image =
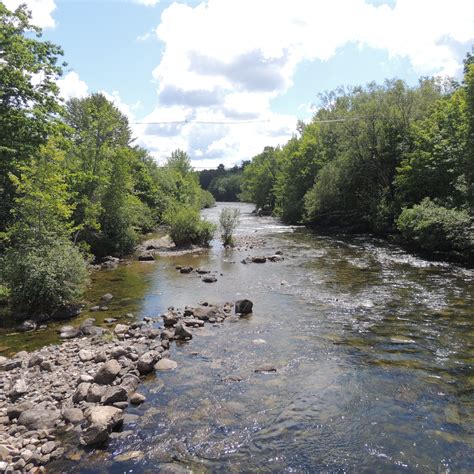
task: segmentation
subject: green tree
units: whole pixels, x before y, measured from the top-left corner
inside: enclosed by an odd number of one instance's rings
[[[9,288],[13,305],[16,309],[35,313],[43,311],[50,312],[76,301],[82,291],[87,277],[86,264],[80,252],[70,241],[70,236],[74,229],[71,222],[73,208],[68,202],[69,196],[64,174],[64,153],[61,140],[53,139],[39,148],[39,153],[30,160],[30,164],[21,166],[19,175],[10,175],[17,192],[14,202],[13,214],[15,221],[7,231],[10,244],[4,255],[3,262],[2,278]]]
[[[105,249],[107,254],[124,255],[132,251],[137,240],[137,236],[132,224],[133,221],[130,197],[131,185],[131,178],[129,168],[130,155],[132,151],[125,148],[117,150],[113,158],[110,179],[105,191],[102,201],[101,228],[105,241],[104,240]]]
[[[7,9],[4,4],[0,2],[0,230],[4,229],[11,221],[10,208],[11,210],[16,191],[9,177],[10,173],[17,173],[20,167],[28,163],[30,158],[55,130],[59,127],[58,114],[61,107],[58,100],[58,88],[55,80],[62,74],[62,65],[58,62],[63,53],[61,48],[48,41],[40,41],[41,30],[31,25],[31,16],[24,5],[12,12]]]
[[[243,201],[252,202],[260,209],[274,210],[276,200],[274,188],[277,176],[277,156],[280,150],[272,147],[265,147],[264,151],[253,158],[251,163],[245,168],[242,186],[242,191],[240,199]]]

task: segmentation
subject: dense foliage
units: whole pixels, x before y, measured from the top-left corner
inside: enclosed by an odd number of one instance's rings
[[[78,299],[87,280],[87,260],[108,255],[122,256],[132,251],[141,233],[148,232],[167,219],[174,229],[177,243],[208,243],[214,228],[199,219],[199,209],[215,204],[212,195],[200,187],[198,175],[192,169],[188,155],[179,149],[173,152],[164,166],[159,166],[145,150],[133,145],[133,138],[127,117],[102,94],[97,93],[81,99],[72,99],[64,104],[60,99],[56,82],[62,73],[60,62],[62,51],[58,46],[40,39],[40,30],[30,25],[30,16],[23,5],[13,13],[0,4],[0,301],[10,300],[16,310],[49,313]],[[178,220],[182,229],[186,225],[194,231],[177,237],[176,227]]]
[[[177,246],[194,245],[207,246],[210,242],[216,229],[214,224],[202,219],[198,210],[192,207],[180,207],[176,209],[170,209],[166,217],[166,221],[170,228],[170,237]]]
[[[245,167],[250,162],[244,161],[241,166],[237,166],[227,169],[221,163],[216,169],[202,170],[199,174],[200,185],[205,189],[209,191],[217,201],[232,202],[240,201],[242,178],[243,180],[243,171]]]
[[[423,78],[416,87],[410,87],[400,80],[387,81],[382,85],[370,84],[364,87],[337,90],[321,97],[322,105],[309,124],[298,124],[298,133],[283,146],[276,148],[267,147],[245,168],[242,194],[245,199],[256,203],[257,208],[270,210],[287,222],[357,231],[366,231],[378,234],[399,233],[408,245],[432,252],[452,252],[465,259],[473,258],[473,230],[474,116],[474,65],[466,61],[464,80],[460,85],[454,81]]]

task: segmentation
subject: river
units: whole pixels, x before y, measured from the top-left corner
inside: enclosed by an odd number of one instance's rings
[[[286,227],[273,218],[252,216],[250,204],[226,204],[241,209],[241,220],[237,234],[250,234],[265,240],[263,247],[245,250],[224,249],[216,239],[208,251],[177,257],[161,257],[152,263],[136,262],[113,271],[97,273],[87,297],[92,301],[108,291],[114,294],[110,310],[100,318],[132,312],[139,318],[161,314],[170,306],[183,307],[205,300],[218,303],[249,297],[254,303],[253,316],[198,330],[192,342],[172,347],[171,356],[179,365],[175,371],[151,376],[139,388],[148,400],[139,407],[127,411],[138,416],[128,419],[123,430],[134,430],[129,438],[111,441],[105,451],[94,451],[51,466],[49,471],[92,472],[362,472],[474,472],[474,291],[474,271],[450,264],[425,261],[383,241],[363,236],[320,236],[302,228]],[[177,264],[218,270],[218,282],[211,284],[202,283],[196,274],[183,275],[176,271]],[[279,249],[285,254],[282,262],[243,265],[241,260],[250,255],[272,255]],[[47,331],[41,342],[34,341],[34,333],[10,336],[14,343],[42,344],[55,341],[54,331]],[[216,222],[223,203],[202,212],[206,218]],[[118,462],[113,458],[131,451],[142,451],[138,459]],[[272,363],[278,372],[270,374],[254,373],[262,363]],[[242,381],[227,382],[229,376]]]

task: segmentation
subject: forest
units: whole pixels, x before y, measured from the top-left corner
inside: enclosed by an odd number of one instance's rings
[[[243,175],[241,198],[291,224],[305,224],[312,228],[356,232],[366,232],[382,236],[393,236],[410,248],[432,255],[472,262],[474,248],[473,211],[474,137],[474,56],[468,53],[464,62],[464,76],[461,84],[453,80],[422,77],[414,88],[399,80],[388,80],[382,85],[371,83],[364,87],[342,88],[320,96],[321,106],[308,124],[300,122],[296,134],[282,147],[267,147],[246,166]]]
[[[119,257],[131,253],[141,234],[151,231],[160,223],[194,222],[197,232],[193,239],[199,241],[199,232],[207,232],[206,225],[200,221],[199,210],[214,203],[212,195],[200,187],[198,176],[191,168],[189,155],[179,149],[173,152],[164,166],[158,166],[147,151],[135,145],[127,117],[102,94],[96,93],[82,99],[61,100],[56,81],[67,65],[61,62],[63,52],[60,46],[41,40],[41,31],[30,24],[30,15],[24,6],[12,13],[0,2],[2,61],[0,71],[0,301],[11,303],[16,312],[54,311],[79,297],[88,279],[87,263],[109,255]]]

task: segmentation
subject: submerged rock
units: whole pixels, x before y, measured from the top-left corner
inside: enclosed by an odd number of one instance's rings
[[[272,364],[268,363],[267,363],[265,364],[264,364],[254,370],[255,373],[273,373],[277,372],[277,370]]]
[[[159,361],[159,362],[155,364],[154,369],[160,371],[168,371],[176,369],[178,365],[177,362],[174,361],[170,359],[164,358]]]
[[[184,267],[180,267],[179,271],[181,272],[179,273],[186,274],[191,273],[193,271],[193,267],[189,266],[182,266]]]
[[[213,283],[217,281],[217,278],[213,276],[209,275],[206,275],[202,277],[201,280],[206,283]]]

